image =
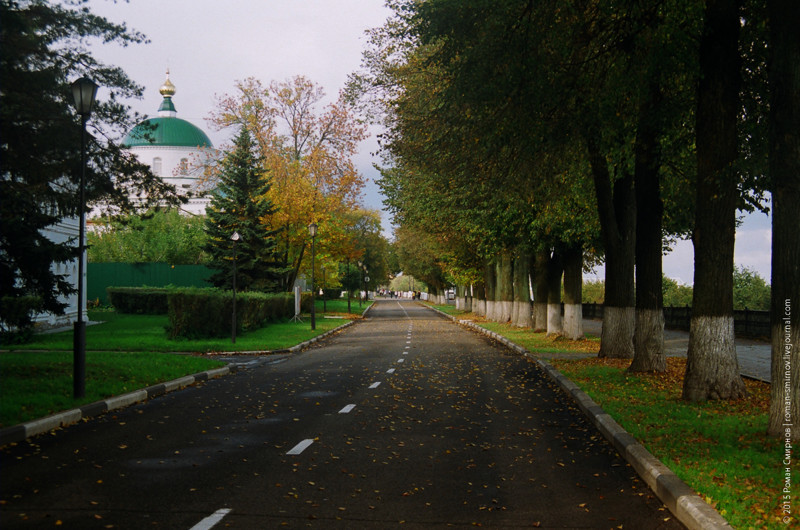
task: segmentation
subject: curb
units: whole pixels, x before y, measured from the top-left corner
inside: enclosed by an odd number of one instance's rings
[[[82,420],[153,398],[190,385],[224,375],[230,374],[232,370],[229,366],[225,366],[154,385],[143,389],[120,395],[48,416],[12,426],[0,430],[0,447],[13,443],[23,441],[30,437],[47,432],[60,427],[65,427],[76,423]],[[318,336],[279,352],[295,353],[319,341],[356,323],[356,320],[352,320]],[[277,353],[277,350],[266,352],[244,352],[247,353]],[[363,318],[372,305],[361,314]]]
[[[78,408],[65,411],[59,413],[6,428],[0,430],[0,446],[23,441],[30,437],[47,432],[60,427],[65,427],[76,423],[84,419],[115,410],[162,395],[168,392],[230,373],[230,368],[226,366],[198,373],[121,395],[111,397],[107,399],[84,405]]]
[[[733,528],[718,512],[698,495],[670,469],[654,456],[573,382],[548,363],[539,359],[532,353],[497,333],[486,329],[468,320],[460,320],[435,308],[426,306],[460,325],[487,336],[509,348],[535,361],[540,368],[566,393],[575,401],[580,409],[632,467],[679,521],[691,530],[729,530]]]

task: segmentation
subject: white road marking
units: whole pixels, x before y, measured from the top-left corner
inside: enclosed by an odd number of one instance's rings
[[[378,387],[381,383],[382,382],[373,382],[369,387],[370,389],[374,389]]]
[[[354,404],[349,404],[343,408],[338,412],[341,414],[345,414],[350,412],[357,406]]]
[[[405,343],[407,344],[411,344],[411,341],[410,340]]]
[[[396,361],[399,363],[403,363],[405,359],[403,358],[401,358]]]
[[[311,445],[313,444],[314,440],[312,439],[305,439],[290,450],[285,454],[290,455],[298,455],[300,454]]]
[[[232,509],[224,508],[218,510],[211,515],[205,518],[192,527],[190,530],[209,530],[221,521]]]
[[[395,369],[393,368],[391,368],[387,370],[387,374],[388,373],[390,374],[395,372]]]

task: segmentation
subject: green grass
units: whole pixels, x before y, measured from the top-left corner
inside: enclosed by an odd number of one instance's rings
[[[551,363],[578,385],[624,428],[723,515],[736,528],[783,528],[778,507],[783,479],[782,448],[779,440],[766,436],[770,385],[747,380],[749,397],[732,402],[687,403],[680,399],[685,359],[670,358],[667,374],[630,374],[626,371],[629,361],[592,359],[581,360],[555,360]],[[793,498],[798,499],[799,488],[795,487]]]
[[[319,300],[315,331],[310,330],[310,315],[302,315],[303,322],[289,322],[273,323],[263,328],[238,335],[234,345],[229,337],[222,338],[189,340],[167,340],[165,329],[169,321],[166,315],[135,315],[121,314],[111,311],[89,311],[88,316],[91,321],[104,323],[87,326],[86,335],[87,351],[119,351],[188,352],[197,353],[243,351],[261,351],[287,348],[312,338],[342,324],[344,320],[324,318]],[[14,346],[14,350],[42,350],[73,351],[72,334],[70,330],[58,333],[39,335],[30,343]],[[338,314],[342,301],[337,301],[327,310],[329,315]],[[357,311],[357,301],[352,310]],[[346,299],[342,305],[346,311]]]
[[[317,303],[316,330],[310,330],[310,315],[302,315],[303,321],[273,323],[264,328],[239,335],[234,345],[229,338],[198,340],[168,340],[164,331],[169,319],[164,315],[128,315],[107,311],[88,311],[89,320],[103,323],[86,327],[87,350],[86,397],[76,401],[72,396],[72,366],[73,334],[71,330],[58,333],[38,335],[33,342],[23,345],[15,345],[13,352],[0,353],[0,427],[6,427],[96,401],[223,365],[220,361],[188,355],[176,355],[169,352],[206,353],[279,350],[291,347],[342,325],[347,319],[358,317],[369,304],[364,304],[359,309],[357,299],[350,304],[355,314],[347,314],[347,300],[326,301],[327,312],[323,312],[321,299]],[[326,315],[346,318],[325,318]]]
[[[0,427],[6,427],[107,398],[224,365],[220,361],[190,356],[148,352],[130,353],[108,352],[86,352],[86,398],[73,399],[72,352],[21,352],[0,354]]]

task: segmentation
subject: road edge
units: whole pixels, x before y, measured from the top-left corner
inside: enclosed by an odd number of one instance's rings
[[[13,443],[21,442],[31,437],[75,424],[83,420],[138,403],[160,396],[172,391],[184,388],[193,384],[229,374],[233,372],[229,366],[225,366],[190,375],[127,393],[119,395],[47,416],[0,429],[0,447]],[[339,332],[355,324],[358,320],[351,320],[318,336],[286,349],[290,353],[296,353],[335,333]],[[363,311],[362,318],[366,315],[374,303]],[[265,354],[274,353],[265,351],[257,353]]]
[[[697,493],[623,428],[590,397],[573,382],[547,362],[537,358],[533,353],[503,336],[468,320],[459,319],[426,304],[422,304],[457,324],[482,334],[531,359],[567,394],[574,400],[580,409],[632,467],[642,479],[667,507],[674,516],[690,530],[729,530],[733,528],[714,508],[703,500]]]

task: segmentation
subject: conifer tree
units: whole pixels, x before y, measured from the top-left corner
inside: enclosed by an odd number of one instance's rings
[[[237,289],[265,291],[274,291],[278,288],[280,275],[284,272],[279,265],[275,240],[277,231],[268,229],[266,223],[277,210],[266,196],[271,186],[271,178],[265,174],[259,159],[255,154],[253,141],[248,131],[243,127],[234,141],[234,147],[221,162],[220,179],[207,213],[206,228],[209,240],[205,249],[211,257],[210,266],[220,270],[209,279],[217,286],[230,288],[232,284],[234,244],[231,237],[235,231],[241,236],[236,245]]]

